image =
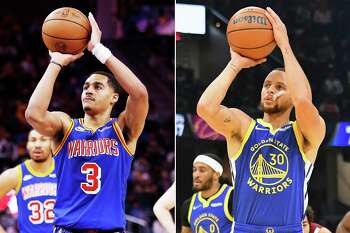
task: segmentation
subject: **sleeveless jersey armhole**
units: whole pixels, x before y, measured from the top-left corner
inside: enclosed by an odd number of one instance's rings
[[[58,147],[56,148],[53,154],[53,157],[55,157],[60,151],[64,145],[73,128],[74,124],[74,120],[72,119],[70,119],[70,125],[67,131],[66,131],[62,140]]]
[[[245,145],[249,138],[255,126],[256,122],[254,119],[252,119],[246,132],[244,136],[240,147],[238,151],[232,156],[230,156],[231,160],[237,160],[241,154]]]
[[[15,191],[16,195],[17,195],[22,185],[22,170],[21,165],[20,163],[17,167],[18,172],[17,177],[17,184],[15,188]]]

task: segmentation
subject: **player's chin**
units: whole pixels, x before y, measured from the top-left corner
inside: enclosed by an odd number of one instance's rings
[[[202,190],[202,185],[198,183],[193,183],[193,188],[195,191],[199,191]]]
[[[83,108],[84,112],[88,113],[93,111],[93,107],[89,104],[83,103]]]
[[[48,159],[46,157],[42,156],[32,156],[31,159],[36,162],[39,163],[44,162]]]

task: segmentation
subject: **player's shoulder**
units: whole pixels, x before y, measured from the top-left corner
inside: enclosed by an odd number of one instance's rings
[[[252,122],[255,122],[255,120],[242,110],[237,108],[229,108],[229,109],[238,121],[240,125],[239,136],[242,137],[243,137],[248,130]]]
[[[234,115],[240,119],[238,120],[245,121],[250,121],[252,118],[246,113],[242,110],[237,108],[229,108],[230,111],[234,114],[236,114]]]
[[[56,117],[60,119],[64,125],[65,127],[65,125],[69,125],[73,119],[67,114],[67,113],[59,111],[54,111],[50,113],[52,114]]]
[[[4,171],[0,176],[4,178],[12,181],[13,180],[17,181],[17,178],[19,174],[19,166],[21,166],[21,164],[18,165],[12,168],[10,168]]]

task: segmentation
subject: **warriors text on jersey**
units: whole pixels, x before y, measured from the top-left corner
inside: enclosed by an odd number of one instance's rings
[[[225,184],[221,186],[221,187],[217,193],[212,196],[207,200],[202,197],[201,192],[195,193],[192,197],[189,208],[188,215],[188,221],[190,224],[193,233],[229,233],[231,229],[232,221],[232,217],[228,207],[228,202],[230,194],[232,191],[232,187]]]
[[[28,160],[18,166],[18,184],[16,188],[18,210],[19,208],[18,219],[19,228],[21,233],[33,233],[52,232],[53,228],[54,215],[53,210],[56,198],[56,177],[54,160],[46,173],[40,173],[35,171],[30,165]]]
[[[244,138],[240,149],[235,155],[231,155],[231,167],[234,179],[233,212],[235,233],[240,232],[260,232],[279,233],[302,232],[302,222],[307,204],[308,200],[307,191],[307,184],[310,178],[314,164],[308,161],[302,149],[299,130],[295,122],[290,122],[279,129],[273,130],[270,124],[259,118],[256,122],[253,119]]]
[[[55,152],[55,156],[58,180],[58,195],[54,211],[55,213],[55,220],[54,224],[60,226],[70,229],[97,229],[101,230],[124,229],[126,224],[125,215],[125,199],[127,188],[127,180],[131,167],[133,157],[130,152],[115,119],[111,120],[96,130],[95,132],[83,126],[82,119],[73,119],[68,131],[65,135],[60,145]]]

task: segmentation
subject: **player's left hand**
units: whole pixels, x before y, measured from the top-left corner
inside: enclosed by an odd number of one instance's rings
[[[266,8],[267,12],[265,13],[270,22],[271,22],[273,29],[274,36],[276,43],[280,49],[284,48],[287,46],[289,46],[289,40],[287,30],[285,25],[277,14],[269,7]]]
[[[91,36],[90,40],[88,44],[88,50],[91,51],[93,51],[92,50],[96,44],[100,43],[102,33],[94,17],[90,11],[88,17],[92,29]]]

